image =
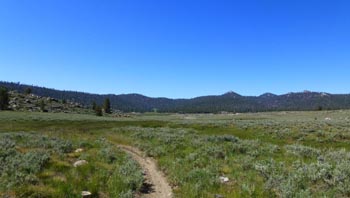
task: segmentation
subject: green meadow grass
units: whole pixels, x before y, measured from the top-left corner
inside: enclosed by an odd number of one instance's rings
[[[319,111],[317,112],[275,112],[219,115],[211,114],[139,114],[129,118],[97,117],[92,115],[15,112],[0,112],[0,138],[1,146],[0,159],[2,166],[0,190],[0,194],[19,197],[81,197],[81,191],[87,190],[93,193],[93,197],[131,197],[141,187],[142,177],[140,168],[128,155],[117,149],[116,144],[126,144],[135,146],[156,159],[160,168],[166,175],[174,190],[175,197],[213,197],[218,194],[229,197],[350,197],[350,153],[350,111]],[[76,168],[71,165],[80,158],[90,162],[86,165]],[[220,183],[220,176],[228,177],[230,182]],[[84,148],[82,153],[74,153],[75,148]],[[14,164],[25,164],[17,170]]]

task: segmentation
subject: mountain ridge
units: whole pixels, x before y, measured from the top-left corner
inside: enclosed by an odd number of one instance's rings
[[[114,94],[97,94],[74,91],[69,91],[59,90],[36,86],[17,83],[0,81],[0,86],[6,87],[10,90],[16,90],[23,93],[27,88],[31,88],[33,93],[40,96],[50,97],[60,99],[65,99],[78,102],[86,106],[90,106],[93,101],[102,104],[104,99],[108,97],[111,101],[112,108],[127,112],[141,112],[154,111],[165,112],[188,113],[216,113],[224,111],[231,112],[247,112],[270,111],[279,111],[284,110],[288,111],[295,110],[320,110],[325,109],[329,110],[342,109],[350,109],[350,94],[332,94],[324,92],[314,92],[310,91],[294,92],[278,95],[271,93],[265,93],[259,96],[243,96],[232,91],[227,92],[221,95],[216,95],[200,96],[188,99],[173,99],[165,97],[150,97],[135,93],[118,95]]]

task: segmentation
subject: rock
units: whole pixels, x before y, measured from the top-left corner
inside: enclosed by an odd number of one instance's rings
[[[87,191],[82,191],[81,193],[83,198],[90,197],[92,195],[91,192]]]
[[[219,194],[215,194],[214,197],[215,198],[224,198],[224,196]]]
[[[25,108],[32,109],[36,107],[34,104],[27,104],[26,103]]]
[[[327,118],[326,116],[325,121],[331,121],[332,119],[328,117]]]
[[[320,156],[317,158],[318,162],[324,162],[325,160],[323,156]]]
[[[77,153],[83,152],[83,149],[81,148],[76,149],[74,152]]]
[[[63,109],[63,106],[59,104],[54,104],[49,107],[52,109]]]
[[[81,166],[86,164],[89,163],[85,160],[80,160],[76,161],[73,165],[75,167]]]
[[[229,178],[227,177],[221,176],[219,177],[220,183],[225,183],[229,182]]]

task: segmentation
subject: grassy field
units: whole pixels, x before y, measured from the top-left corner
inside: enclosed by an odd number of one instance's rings
[[[316,112],[279,112],[217,115],[211,114],[158,114],[154,113],[135,115],[129,118],[96,117],[91,115],[12,112],[0,112],[0,195],[11,197],[81,197],[81,191],[90,191],[93,197],[132,197],[140,189],[142,182],[142,171],[136,162],[129,156],[117,148],[116,144],[122,144],[135,146],[156,159],[160,168],[166,175],[174,191],[175,197],[213,197],[221,195],[225,197],[350,197],[350,111],[318,111]],[[77,167],[72,166],[77,160],[86,160],[88,164]],[[227,177],[230,181],[222,182],[219,177]],[[79,148],[83,148],[83,152],[74,152]]]

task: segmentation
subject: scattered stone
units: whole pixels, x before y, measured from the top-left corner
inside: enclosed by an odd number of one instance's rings
[[[75,153],[78,153],[83,152],[83,149],[81,148],[79,148],[75,150]]]
[[[215,198],[224,198],[224,196],[219,194],[215,194],[214,197]]]
[[[227,177],[221,176],[219,177],[220,183],[225,183],[229,182],[229,178]]]
[[[86,198],[91,196],[93,194],[91,192],[87,191],[82,191],[82,193],[81,193],[83,198]]]
[[[80,160],[76,161],[73,165],[75,167],[81,166],[86,164],[89,163],[85,160]]]

